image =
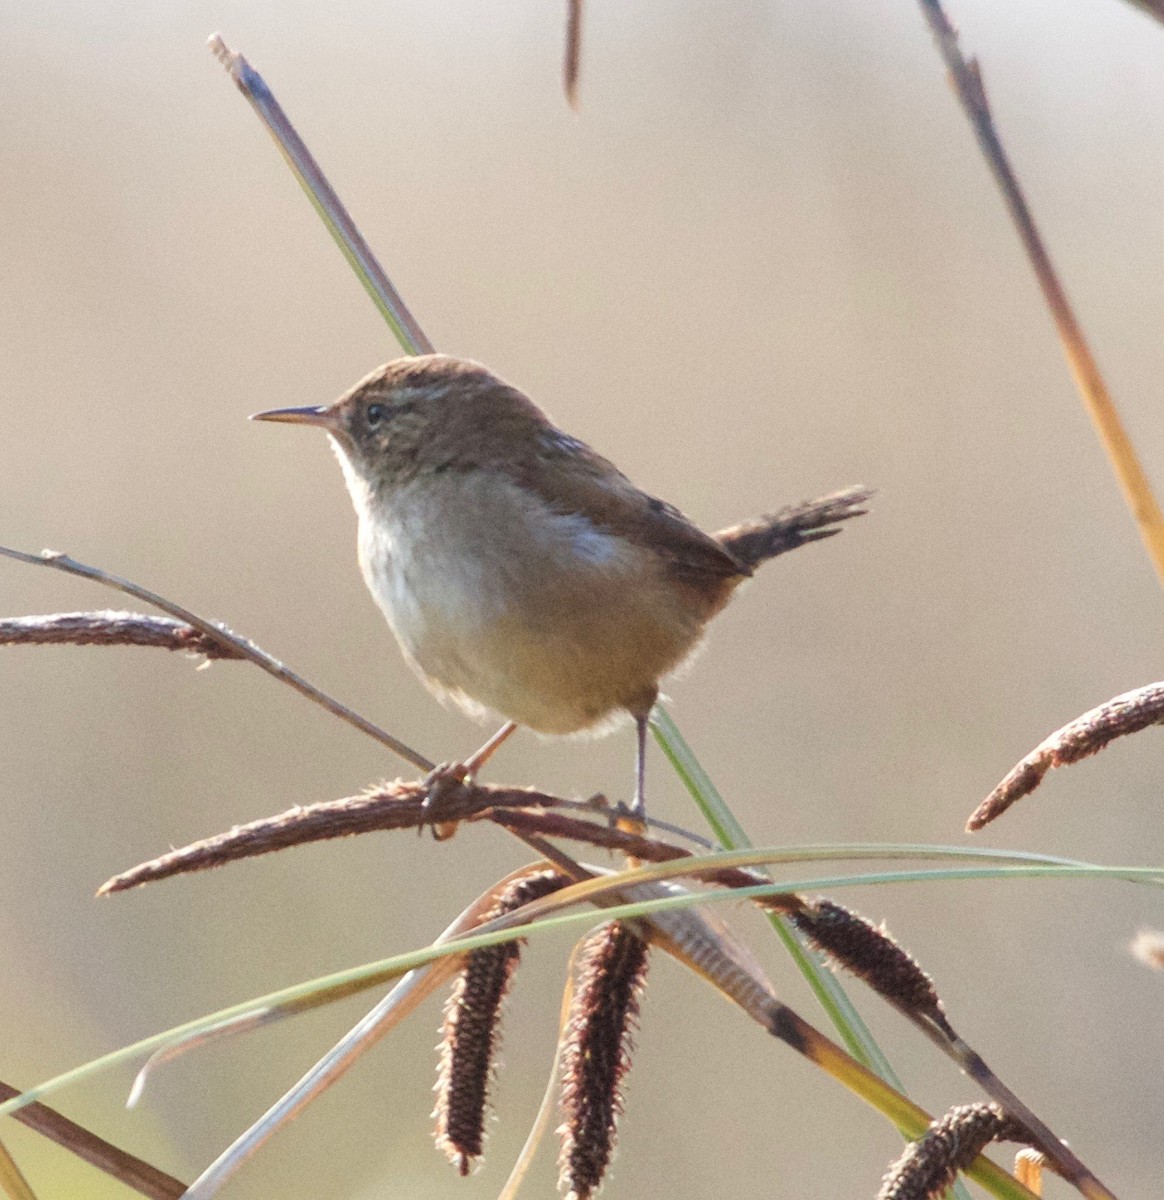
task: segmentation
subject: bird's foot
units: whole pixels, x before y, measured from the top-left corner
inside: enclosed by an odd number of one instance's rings
[[[451,838],[456,832],[459,821],[442,820],[440,811],[459,791],[472,782],[473,776],[471,768],[460,762],[449,762],[438,765],[424,779],[425,794],[421,809],[421,820],[418,826],[418,835],[422,835],[425,828],[429,828],[435,841],[442,841]]]
[[[647,832],[645,809],[640,805],[633,803],[629,805],[622,800],[613,805],[604,793],[595,793],[584,801],[587,807],[605,816],[610,828],[642,835]]]
[[[628,805],[621,801],[609,810],[611,814],[610,820],[611,826],[623,832],[643,836],[647,834],[648,830],[645,807],[636,801]]]

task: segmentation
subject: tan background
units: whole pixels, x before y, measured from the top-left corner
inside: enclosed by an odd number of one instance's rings
[[[404,669],[356,573],[350,504],[322,438],[244,422],[257,408],[326,401],[396,349],[251,114],[202,45],[216,27],[265,72],[436,343],[492,364],[645,484],[711,527],[843,484],[877,485],[876,512],[833,542],[772,566],[718,622],[707,654],[672,690],[676,718],[758,842],[905,840],[964,843],[963,818],[1012,762],[1052,728],[1113,693],[1159,677],[1164,603],[1076,397],[1028,269],[910,1],[589,4],[580,114],[559,93],[562,3],[127,4],[7,2],[0,10],[0,542],[57,547],[134,577],[245,632],[437,759],[467,752],[481,732],[433,703]],[[499,833],[476,829],[447,845],[387,836],[307,849],[98,903],[91,893],[105,877],[161,850],[284,807],[344,795],[399,767],[374,746],[252,670],[133,651],[7,651],[0,656],[0,1077],[25,1085],[146,1034],[272,988],[425,943],[472,894],[523,858]],[[844,896],[895,930],[936,976],[957,1025],[1123,1197],[1159,1191],[1163,980],[1130,962],[1124,947],[1139,924],[1164,925],[1158,892],[1076,883],[900,887]],[[1164,30],[1117,0],[959,0],[955,13],[982,59],[1001,124],[1053,250],[1151,472],[1163,484]],[[648,998],[611,1198],[743,1193],[808,1200],[871,1195],[899,1140],[878,1116],[756,1031],[697,982],[661,962]],[[436,1008],[428,1009],[260,1156],[227,1193],[235,1197],[490,1197],[501,1185],[545,1080],[567,943],[534,948],[509,1018],[500,1114],[485,1171],[462,1183],[426,1144]],[[359,1001],[167,1067],[136,1115],[121,1110],[127,1074],[61,1096],[66,1111],[190,1178],[358,1016]],[[1144,864],[1162,861],[1159,735],[1148,733],[1053,781],[980,843]],[[492,775],[583,795],[628,785],[633,751],[627,732],[598,743],[514,742]],[[939,1109],[976,1092],[901,1023],[859,997],[918,1099]],[[0,562],[0,610],[10,614],[118,604],[97,587]],[[19,1132],[10,1141],[47,1197],[122,1195]],[[690,821],[680,788],[656,756],[650,765],[656,811]],[[756,931],[776,980],[806,1013],[813,1007],[775,948]],[[528,1194],[553,1190],[549,1149]]]

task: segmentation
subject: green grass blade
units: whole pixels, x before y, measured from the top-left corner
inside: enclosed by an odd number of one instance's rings
[[[729,902],[790,890],[831,890],[844,887],[964,880],[1024,879],[1037,877],[1131,879],[1142,877],[1159,883],[1160,870],[1153,868],[1134,869],[1086,864],[1036,864],[912,870],[821,876],[800,880],[780,880],[748,888],[713,890],[602,907],[601,916],[592,910],[541,917],[530,923],[477,934],[340,971],[248,1000],[151,1036],[64,1073],[0,1105],[0,1117],[7,1116],[30,1103],[108,1069],[127,1065],[189,1034],[206,1031],[226,1021],[265,1009],[296,1003],[326,993],[336,1000],[384,983],[446,955],[501,943],[519,936],[527,938],[562,931],[575,935],[598,920],[630,919],[660,911]],[[598,882],[611,891],[658,876],[658,866],[617,873]],[[578,899],[591,899],[601,890],[594,880],[575,886]],[[668,863],[677,877],[690,863]],[[538,903],[550,908],[559,895]]]

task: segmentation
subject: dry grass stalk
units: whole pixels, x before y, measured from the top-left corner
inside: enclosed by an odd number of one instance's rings
[[[877,988],[994,1098],[1022,1121],[1033,1141],[1045,1149],[1063,1175],[1086,1196],[1110,1200],[1111,1193],[1069,1149],[1002,1082],[975,1051],[958,1036],[945,1017],[927,976],[892,940],[858,917],[839,919],[840,906],[827,906],[814,921],[823,938],[830,938],[835,955]],[[389,795],[376,794],[290,812],[272,822],[259,822],[164,857],[107,884],[101,891],[119,890],[171,874],[275,849],[314,837],[337,836],[373,828],[413,827],[430,818],[423,808],[424,784],[388,784]],[[454,801],[467,807],[452,814],[457,820],[474,814],[506,826],[544,853],[539,835],[567,836],[619,848],[640,858],[670,861],[688,856],[681,848],[528,805],[555,799],[519,789],[486,788],[471,784],[452,794]],[[770,1030],[804,1054],[810,1043],[828,1057],[818,1036],[781,1004],[777,1004]],[[747,886],[764,880],[753,872],[723,868],[697,873],[728,886]],[[761,903],[793,915],[812,910],[805,900],[785,892]]]
[[[13,1114],[14,1119],[29,1127],[138,1193],[154,1200],[176,1200],[186,1192],[186,1185],[139,1158],[110,1143],[41,1102],[35,1102]],[[0,1101],[6,1101],[20,1095],[20,1090],[0,1081]]]
[[[1150,726],[1164,722],[1164,682],[1158,682],[1118,695],[1078,717],[1052,734],[1019,762],[1000,782],[972,814],[967,823],[968,831],[977,831],[998,817],[1017,801],[1035,790],[1050,769],[1074,763],[1097,753],[1117,738],[1138,732]]]
[[[429,824],[433,818],[424,805],[429,790],[422,781],[398,781],[380,783],[357,795],[308,806],[297,806],[281,813],[245,824],[167,853],[109,879],[98,891],[99,896],[124,891],[171,876],[204,870],[300,844],[380,830],[413,829]],[[553,804],[558,799],[530,789],[509,788],[463,783],[455,788],[446,788],[442,800],[442,814],[454,820],[465,820],[491,809],[507,806],[536,806]]]
[[[583,11],[583,0],[568,0],[567,25],[563,70],[563,78],[565,94],[569,105],[576,109],[578,105],[577,91],[580,67]]]
[[[152,606],[203,634],[208,640],[232,651],[224,656],[249,661],[273,677],[377,741],[420,770],[430,772],[436,765],[404,743],[312,684],[245,637],[236,634],[220,623],[213,622],[133,581],[78,561],[59,551],[46,550],[34,555],[0,545],[0,556],[29,565],[47,568],[90,580]]]
[[[425,804],[427,789],[421,781],[394,781],[373,786],[358,795],[291,809],[239,826],[154,858],[108,880],[98,891],[99,896],[124,891],[173,876],[195,872],[306,843],[369,832],[419,828],[433,819]],[[550,837],[564,837],[652,862],[666,862],[691,856],[687,849],[591,820],[580,819],[555,810],[559,807],[594,812],[592,806],[531,789],[461,782],[444,788],[442,814],[456,821],[488,820],[516,833],[527,831]],[[762,875],[745,869],[719,868],[698,872],[702,878],[729,886],[751,886],[767,882]],[[800,900],[790,893],[766,898],[765,905],[785,911],[800,906]]]
[[[170,618],[128,612],[105,610],[7,618],[0,618],[0,645],[122,645],[160,648],[203,656],[208,659],[241,659],[243,654],[234,647],[217,641],[186,623]]]
[[[962,55],[956,29],[947,17],[940,0],[918,0],[924,16],[929,25],[963,107],[1025,249],[1055,324],[1070,371],[1160,582],[1164,585],[1164,518],[1149,481],[1052,262],[995,125],[978,62]],[[1159,0],[1136,0],[1149,11],[1160,9]]]
[[[1011,1129],[1023,1131],[1020,1139],[1043,1150],[1058,1172],[1089,1198],[1112,1200],[1112,1193],[1047,1125],[1003,1082],[976,1050],[959,1035],[949,1021],[931,980],[915,961],[886,933],[830,901],[817,901],[827,918],[813,922],[811,905],[806,904],[790,918],[824,950],[855,973],[908,1018],[994,1100],[997,1111],[1010,1113]]]
[[[312,840],[378,829],[416,827],[432,822],[434,816],[426,806],[429,791],[424,782],[383,784],[362,796],[291,811],[166,855],[107,883],[101,892],[120,890],[153,880]],[[439,820],[491,819],[530,841],[531,826],[539,835],[573,837],[647,860],[668,861],[688,855],[686,850],[639,835],[545,810],[558,806],[594,809],[527,789],[489,788],[464,783],[443,796]],[[400,753],[400,742],[313,687],[246,639],[132,583],[50,551],[38,557],[0,547],[1,555],[96,580],[156,606],[220,646],[228,647]],[[923,1012],[889,991],[884,994],[1025,1125],[1031,1140],[1045,1149],[1056,1166],[1088,1198],[1110,1200],[1111,1192],[1002,1084],[973,1050],[960,1040],[933,1003]],[[768,1026],[773,1033],[820,1064],[831,1063],[836,1075],[868,1099],[875,1081],[857,1087],[851,1075],[859,1067],[777,1001]],[[692,873],[733,887],[763,882],[763,875],[736,869],[696,870]],[[804,901],[790,893],[766,900],[765,905],[794,913],[805,908]],[[405,756],[424,768],[428,762],[404,747]],[[926,989],[915,979],[910,984],[922,997]],[[799,514],[790,510],[792,526],[802,523]]]

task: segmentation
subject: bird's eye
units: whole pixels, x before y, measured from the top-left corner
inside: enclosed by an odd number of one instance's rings
[[[366,422],[369,428],[375,428],[387,417],[387,409],[383,404],[376,403],[368,405],[365,415]]]

